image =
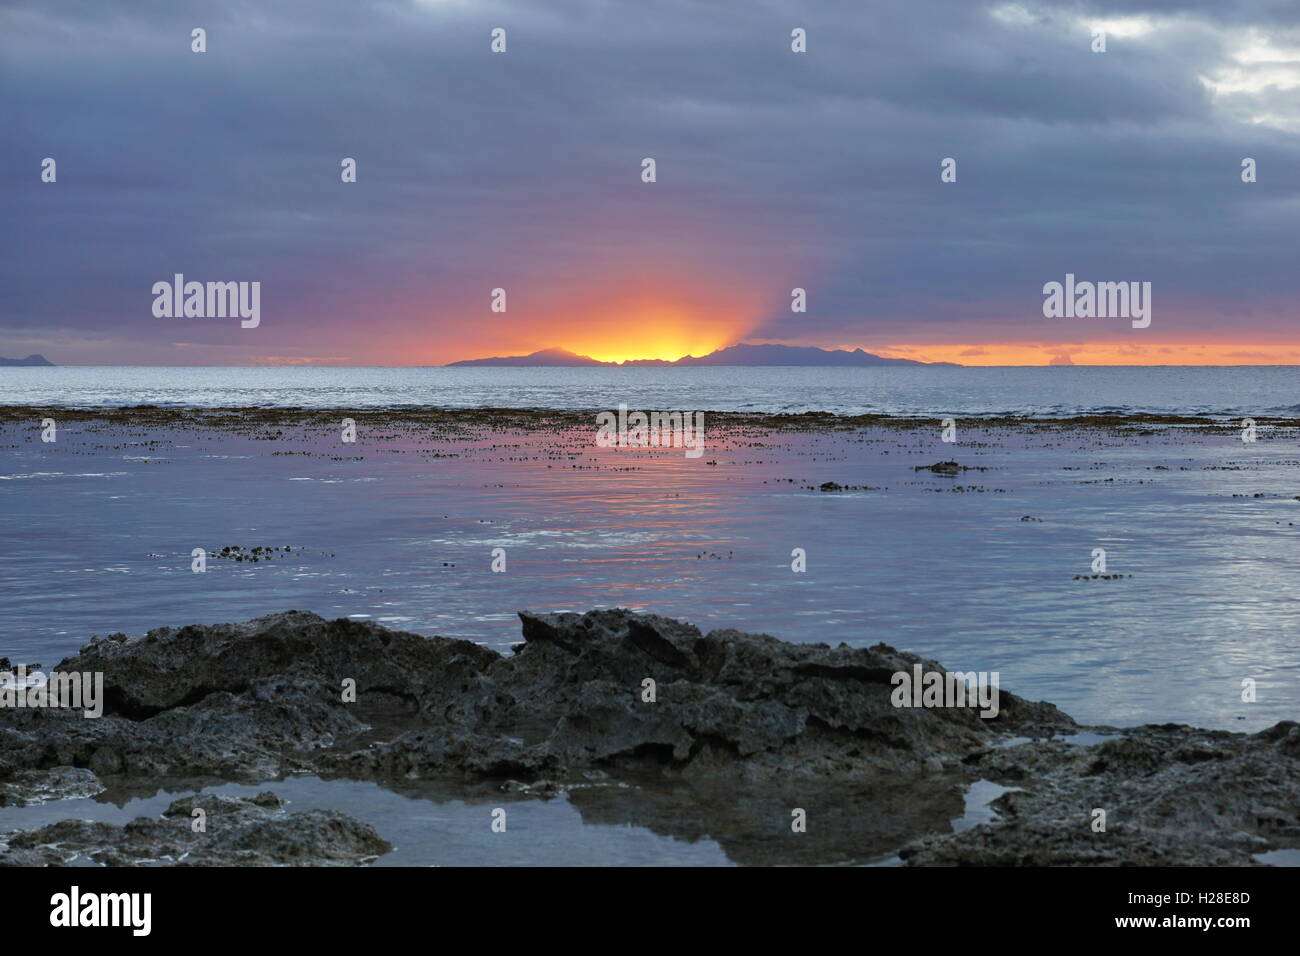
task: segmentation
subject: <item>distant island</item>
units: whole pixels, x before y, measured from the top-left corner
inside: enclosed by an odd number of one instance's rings
[[[0,356],[0,367],[31,366],[51,366],[55,365],[49,361],[43,356],[39,354],[33,354],[21,359],[11,359]]]
[[[853,351],[778,345],[740,344],[717,350],[702,357],[687,356],[673,361],[654,359],[628,360],[624,362],[605,362],[561,349],[544,349],[527,355],[464,360],[450,363],[447,367],[494,366],[533,367],[621,367],[744,366],[928,366],[961,367],[955,363],[943,362],[928,363],[909,359],[886,358],[857,348]]]

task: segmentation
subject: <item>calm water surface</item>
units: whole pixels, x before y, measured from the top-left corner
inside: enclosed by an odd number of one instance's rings
[[[328,368],[305,367],[199,368],[98,367],[0,368],[0,405],[122,406],[140,404],[196,406],[285,406],[327,408],[376,408],[412,406],[467,407],[609,408],[626,401],[629,408],[772,412],[818,410],[847,414],[871,413],[941,417],[1022,414],[1047,417],[1094,413],[1151,413],[1220,415],[1235,417],[1300,413],[1300,368],[1284,366],[1263,367],[1143,368],[955,368],[927,367],[829,368],[786,367],[650,368]]]
[[[625,606],[688,619],[704,628],[734,627],[806,642],[887,643],[936,658],[953,669],[999,671],[1003,688],[1055,702],[1078,720],[1123,725],[1168,720],[1249,731],[1300,715],[1300,630],[1294,584],[1300,567],[1300,453],[1293,433],[1263,430],[1257,443],[1184,429],[1123,437],[1055,431],[1031,434],[964,428],[956,445],[940,443],[937,430],[772,436],[710,434],[705,456],[689,460],[677,449],[597,449],[590,433],[485,434],[479,441],[451,441],[395,429],[343,445],[334,432],[301,429],[264,441],[199,429],[158,433],[65,425],[55,445],[42,444],[31,426],[0,429],[0,600],[0,655],[51,665],[95,634],[244,619],[288,607],[373,620],[421,633],[469,638],[503,650],[520,637],[515,611]],[[190,572],[192,548],[290,546],[293,551],[257,565],[210,557],[204,575]],[[983,469],[948,478],[912,469],[947,457]],[[1118,580],[1082,580],[1100,546]],[[824,493],[814,488],[827,480],[871,489]],[[1241,681],[1257,680],[1259,701],[1241,702]],[[507,573],[490,572],[493,548],[506,550]],[[791,552],[807,553],[807,573],[792,573]]]

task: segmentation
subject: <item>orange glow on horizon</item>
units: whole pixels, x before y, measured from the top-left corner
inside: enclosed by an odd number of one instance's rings
[[[1300,365],[1300,346],[1294,343],[1220,342],[1154,342],[1143,347],[1125,341],[1059,345],[1040,343],[881,344],[849,342],[777,342],[744,335],[748,323],[739,320],[723,323],[714,314],[709,321],[700,320],[692,307],[647,306],[631,312],[611,310],[620,320],[603,327],[604,316],[580,322],[568,319],[534,329],[507,342],[455,346],[434,356],[424,353],[398,365],[429,365],[490,356],[520,356],[544,349],[560,349],[603,362],[620,363],[639,360],[675,361],[688,355],[700,357],[735,344],[776,344],[850,350],[857,348],[887,358],[900,358],[926,362],[950,362],[969,367],[1039,367],[1051,365],[1103,366],[1203,366]],[[358,363],[355,357],[340,359],[266,357],[265,364],[394,364],[379,358]]]
[[[1036,366],[1059,365],[1097,366],[1218,366],[1241,365],[1300,365],[1300,347],[1294,342],[1278,343],[1238,342],[1181,342],[1157,341],[1142,345],[1127,341],[1056,345],[1041,343],[932,344],[902,345],[865,349],[887,357],[906,358],[929,362],[945,361],[970,366]]]
[[[453,347],[444,344],[439,350],[454,348],[455,354],[442,358],[442,362],[478,357],[523,355],[544,349],[560,349],[604,362],[636,360],[674,361],[688,355],[701,356],[741,341],[762,315],[764,303],[745,287],[692,280],[687,274],[667,275],[663,269],[654,278],[605,275],[596,286],[542,300],[509,300],[509,312],[489,323],[466,319],[464,327],[479,334]]]
[[[667,307],[655,305],[645,305],[621,311],[618,323],[608,328],[586,329],[571,339],[557,343],[558,347],[601,361],[656,360],[673,361],[688,355],[701,356],[734,343],[736,326],[733,322],[704,321],[689,307]]]

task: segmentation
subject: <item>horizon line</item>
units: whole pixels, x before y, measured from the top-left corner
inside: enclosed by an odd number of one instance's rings
[[[1247,363],[1227,364],[1201,363],[1130,364],[1103,364],[1099,363],[979,365],[913,360],[917,364],[901,365],[825,365],[803,364],[779,365],[770,364],[750,365],[678,365],[671,361],[656,365],[632,365],[612,362],[595,365],[464,365],[460,361],[446,364],[410,364],[406,365],[372,364],[263,363],[255,364],[128,364],[106,363],[69,363],[42,365],[5,365],[0,368],[35,370],[57,368],[305,368],[321,369],[396,368],[450,369],[461,368],[468,370],[487,369],[535,369],[539,368],[656,370],[666,368],[693,369],[746,368],[788,368],[837,369],[928,368],[969,369],[1024,368],[1256,368],[1284,367],[1300,368],[1300,363]]]

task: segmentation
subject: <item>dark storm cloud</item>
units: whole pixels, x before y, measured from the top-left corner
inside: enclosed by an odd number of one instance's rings
[[[167,2],[91,0],[81,3],[13,2],[0,11],[0,163],[5,230],[0,245],[0,342],[61,342],[68,360],[188,360],[161,355],[171,341],[245,346],[233,326],[163,326],[149,313],[151,283],[180,271],[195,279],[261,279],[268,320],[256,348],[282,354],[375,356],[374,342],[424,329],[455,338],[449,317],[502,283],[542,295],[636,256],[683,254],[720,283],[797,281],[809,288],[809,314],[788,314],[788,284],[774,289],[754,336],[832,342],[912,341],[931,328],[962,341],[1046,337],[1039,288],[1071,271],[1094,278],[1152,280],[1160,304],[1188,306],[1152,328],[1179,323],[1194,336],[1228,315],[1291,332],[1271,310],[1296,295],[1297,88],[1276,79],[1300,67],[1295,5],[1269,2],[926,3],[557,2]],[[1122,21],[1102,55],[1090,52],[1089,21]],[[342,156],[358,158],[361,183],[344,188],[337,177]],[[1237,176],[1242,156],[1258,158],[1261,182],[1246,187]],[[1240,60],[1241,49],[1268,41],[1280,61]],[[637,181],[643,155],[659,161],[659,183],[646,188]],[[488,31],[509,30],[509,53],[489,54]],[[958,184],[939,183],[939,160],[958,158]],[[59,183],[38,183],[42,157],[58,159]],[[789,31],[808,29],[809,54],[790,54]],[[207,29],[209,53],[189,52],[190,29]]]

